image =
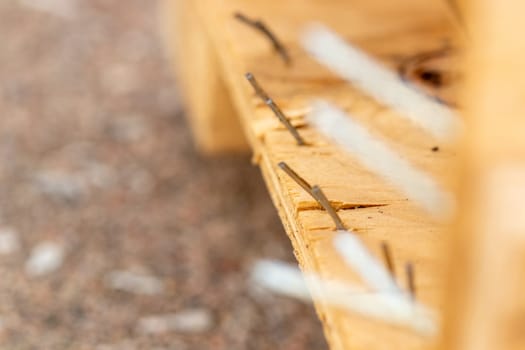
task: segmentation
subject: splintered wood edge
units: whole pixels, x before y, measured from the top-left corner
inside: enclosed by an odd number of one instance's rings
[[[185,3],[185,16],[201,23],[209,40],[201,45],[211,45],[218,58],[222,77],[239,114],[245,133],[254,153],[254,159],[259,166],[302,269],[325,277],[356,281],[356,277],[344,264],[331,243],[335,228],[327,214],[276,166],[279,161],[286,161],[310,182],[321,186],[331,201],[348,210],[340,210],[339,214],[347,226],[357,232],[374,253],[379,256],[380,242],[386,240],[392,246],[399,284],[405,282],[401,267],[409,260],[415,262],[418,299],[438,311],[442,309],[441,298],[443,284],[442,265],[442,233],[446,228],[431,220],[419,207],[409,202],[395,189],[362,167],[356,160],[328,142],[314,130],[306,126],[299,130],[312,146],[298,147],[292,138],[254,94],[244,77],[245,72],[252,71],[266,90],[291,117],[294,124],[303,125],[302,118],[311,98],[323,97],[339,104],[417,166],[435,177],[443,187],[452,191],[454,182],[448,167],[455,155],[453,147],[441,144],[397,115],[337,78],[311,60],[299,47],[298,36],[300,29],[314,18],[320,19],[360,45],[388,64],[395,66],[397,59],[439,48],[452,38],[446,19],[439,1],[425,2],[424,6],[417,6],[412,17],[399,20],[395,14],[412,8],[414,3],[409,0],[397,2],[388,18],[360,19],[363,14],[378,16],[390,12],[371,1],[357,1],[353,5],[361,10],[350,19],[341,16],[341,5],[326,6],[321,3],[307,3],[292,14],[275,10],[279,2],[275,1],[199,0]],[[409,330],[388,326],[315,301],[315,306],[332,349],[381,349],[385,348],[430,349],[435,347],[435,341],[414,334]],[[293,66],[287,69],[259,33],[232,18],[235,11],[240,11],[251,17],[262,18],[273,29],[292,54]],[[348,23],[357,23],[355,29],[348,29]],[[441,152],[432,152],[431,148],[438,145]],[[349,209],[353,206],[369,206],[361,209]]]

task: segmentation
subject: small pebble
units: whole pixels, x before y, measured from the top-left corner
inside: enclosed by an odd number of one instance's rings
[[[123,142],[134,142],[138,141],[144,137],[147,132],[147,126],[145,121],[145,117],[138,115],[132,115],[130,116],[122,117],[112,120],[109,126],[109,131],[111,135],[115,140]]]
[[[112,186],[116,183],[116,176],[114,170],[110,167],[106,165],[96,162],[92,162],[87,166],[83,172],[83,177],[88,184],[92,187],[102,189],[110,188]]]
[[[187,309],[176,313],[160,315],[154,315],[142,318],[138,322],[138,330],[143,333],[150,334],[157,334],[170,332],[189,333],[202,333],[210,330],[213,326],[213,318],[211,313],[209,310],[201,308],[197,308],[193,309]]]
[[[130,176],[129,182],[129,186],[132,192],[138,194],[147,194],[151,193],[155,186],[155,181],[153,177],[150,173],[145,170],[135,170]]]
[[[26,262],[25,269],[27,274],[31,276],[39,276],[51,273],[60,267],[62,264],[64,256],[64,250],[62,246],[50,241],[40,243],[33,248],[29,258]]]
[[[76,11],[75,4],[76,0],[20,0],[21,4],[36,10],[44,12],[66,19],[70,19],[74,16]]]
[[[125,339],[117,343],[111,344],[99,344],[94,347],[94,350],[134,350],[138,349],[133,340],[129,339]]]
[[[113,271],[107,275],[105,281],[107,286],[112,289],[119,290],[135,294],[154,295],[162,293],[164,288],[163,282],[155,276],[151,276],[139,274],[129,271]]]
[[[35,186],[44,194],[54,199],[68,201],[68,202],[77,200],[80,197],[85,194],[87,189],[85,181],[81,177],[59,171],[44,171],[36,175],[34,182]]]
[[[141,85],[135,65],[118,64],[113,66],[109,65],[101,75],[101,79],[104,87],[111,95],[120,96],[130,93]]]
[[[20,248],[20,244],[18,234],[15,230],[11,228],[4,227],[0,229],[0,255],[6,255],[12,253],[16,251]]]

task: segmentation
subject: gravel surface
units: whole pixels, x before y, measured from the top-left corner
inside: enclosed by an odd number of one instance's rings
[[[248,284],[249,267],[259,258],[274,258],[293,261],[290,246],[256,168],[250,165],[248,156],[204,159],[194,151],[176,88],[160,45],[155,0],[9,0],[0,2],[0,196],[0,349],[289,349],[326,349],[319,323],[311,306],[269,294]]]

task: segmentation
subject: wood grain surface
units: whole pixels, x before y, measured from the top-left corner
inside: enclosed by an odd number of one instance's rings
[[[203,0],[191,1],[166,0],[165,12],[185,11],[177,15],[192,23],[186,30],[173,36],[198,35],[187,31],[204,31],[198,34],[216,59],[211,76],[220,76],[226,88],[207,100],[203,99],[201,90],[209,90],[208,82],[181,75],[184,85],[191,83],[196,86],[187,91],[189,105],[210,103],[209,108],[219,101],[232,101],[254,155],[253,159],[260,167],[275,205],[294,247],[295,254],[303,270],[317,273],[323,277],[353,280],[357,278],[336,253],[331,241],[335,227],[328,214],[277,166],[278,162],[285,161],[309,182],[321,186],[348,228],[357,232],[373,253],[380,257],[380,243],[385,240],[392,248],[399,284],[406,285],[402,267],[408,261],[415,263],[417,298],[440,313],[443,308],[444,268],[444,246],[448,225],[434,221],[415,203],[410,202],[396,189],[363,167],[357,160],[334,145],[305,123],[304,116],[309,110],[311,101],[320,98],[334,102],[366,126],[372,133],[421,170],[431,175],[442,187],[451,192],[457,192],[456,173],[450,169],[455,165],[456,153],[454,145],[441,144],[429,134],[332,74],[309,57],[300,46],[301,33],[309,23],[322,22],[393,70],[400,72],[400,78],[413,79],[412,83],[423,88],[430,98],[437,98],[452,105],[456,105],[455,80],[450,78],[444,82],[427,81],[424,74],[429,65],[442,74],[457,72],[457,57],[461,40],[456,38],[457,23],[446,2],[408,0],[390,1],[278,1]],[[389,326],[316,302],[316,307],[331,349],[433,349],[438,341],[416,335],[409,330]],[[243,75],[251,71],[266,91],[279,105],[309,144],[305,146],[297,146],[293,138],[255,94]],[[238,10],[250,18],[263,20],[288,49],[292,64],[287,66],[262,34],[233,17]],[[179,71],[195,64],[194,52],[168,37],[179,54]],[[426,59],[429,53],[439,53],[439,62]],[[231,137],[238,137],[236,130],[232,129]],[[196,127],[204,127],[198,121]]]
[[[487,349],[525,349],[525,254],[525,120],[522,115],[525,108],[525,73],[523,66],[525,55],[525,45],[520,35],[525,29],[525,22],[521,19],[525,4],[520,2],[469,1],[460,2],[465,13],[470,37],[469,51],[465,61],[466,75],[464,94],[466,123],[469,131],[465,140],[461,154],[461,188],[459,195],[462,210],[458,224],[453,233],[449,253],[451,282],[448,288],[446,327],[446,342],[442,349],[482,350]]]

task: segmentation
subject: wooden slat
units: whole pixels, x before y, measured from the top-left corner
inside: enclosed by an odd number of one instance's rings
[[[465,15],[471,39],[470,50],[464,67],[467,74],[465,92],[466,108],[465,112],[468,132],[462,157],[462,184],[460,194],[460,221],[451,239],[450,258],[451,264],[450,268],[451,282],[449,288],[446,339],[443,349],[454,350],[525,349],[525,109],[525,71],[522,66],[525,59],[525,43],[522,38],[525,23],[522,19],[525,3],[512,1],[471,0],[464,1]]]
[[[166,1],[161,9],[162,21],[162,28],[168,54],[175,68],[188,111],[191,116],[190,121],[196,145],[201,152],[207,154],[215,154],[236,152],[240,153],[249,151],[249,147],[244,136],[237,113],[233,107],[229,91],[224,82],[217,56],[204,27],[200,21],[195,20],[195,16],[188,16],[187,13],[193,13],[191,1]]]
[[[450,13],[444,2],[438,0],[426,1],[413,0],[385,1],[374,0],[338,1],[286,1],[197,0],[186,2],[185,16],[200,23],[218,59],[221,75],[236,107],[256,161],[260,167],[273,200],[294,247],[295,254],[302,268],[325,277],[334,277],[351,280],[356,278],[337,255],[331,243],[335,227],[326,213],[277,167],[278,161],[285,161],[310,182],[321,186],[349,228],[353,228],[379,257],[380,242],[386,239],[392,247],[399,273],[407,260],[415,262],[418,299],[438,311],[442,310],[443,265],[442,250],[444,226],[430,219],[424,211],[409,201],[396,189],[362,167],[358,161],[331,144],[314,130],[308,127],[303,120],[312,99],[325,98],[341,106],[412,163],[435,178],[446,190],[455,191],[454,176],[448,169],[455,156],[453,147],[440,143],[431,136],[330,73],[306,55],[299,45],[300,33],[309,22],[316,21],[323,22],[394,70],[403,63],[418,54],[455,45]],[[316,308],[323,323],[325,333],[332,349],[430,349],[435,347],[435,340],[421,337],[408,330],[384,325],[317,302]],[[255,95],[243,75],[251,71],[293,122],[311,146],[300,147]],[[233,15],[238,10],[248,16],[263,19],[289,49],[293,63],[287,67],[260,33],[234,19]],[[430,150],[439,145],[439,153]],[[355,210],[356,206],[372,206]],[[399,275],[400,283],[404,283],[404,277]]]

